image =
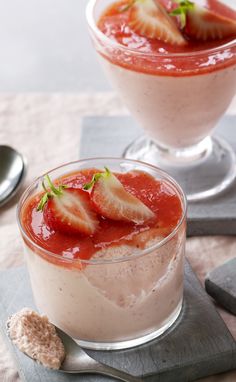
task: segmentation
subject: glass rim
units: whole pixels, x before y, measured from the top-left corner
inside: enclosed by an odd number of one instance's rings
[[[23,237],[34,247],[46,255],[55,259],[59,260],[59,263],[67,263],[72,264],[77,263],[95,265],[119,263],[121,262],[128,261],[147,255],[150,253],[163,246],[173,238],[180,228],[186,217],[187,211],[187,199],[185,194],[180,185],[167,173],[161,169],[153,165],[137,160],[113,157],[97,157],[93,158],[82,159],[65,163],[52,169],[36,178],[26,189],[21,196],[17,206],[16,213],[17,223]],[[84,164],[96,161],[108,161],[111,160],[118,162],[127,162],[131,164],[139,164],[157,172],[175,188],[179,194],[182,204],[182,216],[178,223],[171,233],[157,243],[143,250],[141,250],[137,253],[115,258],[116,259],[88,259],[90,260],[82,259],[69,259],[48,250],[38,244],[28,235],[21,222],[21,214],[22,208],[33,188],[42,181],[45,175],[50,174],[67,166],[75,164]]]
[[[93,11],[96,4],[99,0],[89,0],[86,9],[86,16],[87,22],[89,26],[94,34],[96,36],[105,43],[116,49],[124,50],[124,52],[128,52],[137,56],[149,57],[170,58],[198,57],[204,55],[216,53],[222,50],[229,49],[236,46],[236,37],[233,40],[214,48],[204,49],[193,52],[185,52],[181,53],[177,52],[172,53],[148,52],[143,52],[137,49],[133,48],[125,47],[127,46],[121,44],[116,41],[111,39],[104,34],[97,26],[93,16]]]

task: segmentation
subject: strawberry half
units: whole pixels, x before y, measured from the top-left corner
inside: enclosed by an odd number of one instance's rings
[[[218,0],[207,0],[207,4],[206,4],[208,9],[223,16],[231,19],[236,20],[236,11],[225,4],[224,4]]]
[[[137,198],[125,190],[122,184],[114,174],[113,174],[106,168],[104,173],[98,173],[94,175],[92,181],[83,187],[87,190],[92,188],[91,195],[91,200],[95,207],[98,213],[107,218],[114,220],[134,222],[134,223],[141,224],[155,216],[153,212],[143,203]]]
[[[136,0],[130,9],[129,18],[129,24],[132,29],[139,34],[149,38],[156,39],[160,40],[173,45],[185,45],[186,41],[177,27],[174,21],[168,14],[164,7],[156,0]]]
[[[64,186],[55,187],[48,176],[45,177],[50,187],[50,191],[47,190],[43,182],[43,186],[46,192],[43,196],[37,209],[43,211],[45,221],[52,229],[68,234],[81,234],[90,235],[94,233],[99,223],[97,219],[96,214],[92,211],[90,199],[88,193],[80,189],[72,188],[67,188]]]
[[[208,41],[209,40],[221,39],[229,37],[234,36],[236,37],[236,19],[230,18],[229,15],[230,13],[228,12],[226,17],[225,15],[209,9],[194,4],[194,8],[187,12],[186,21],[185,33],[189,36],[198,40]],[[218,9],[216,6],[216,10],[219,9],[219,1],[218,3]]]

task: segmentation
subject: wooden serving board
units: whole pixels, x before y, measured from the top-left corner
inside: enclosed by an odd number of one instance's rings
[[[127,145],[142,134],[142,131],[131,117],[127,116],[103,117],[105,116],[93,116],[82,119],[82,130],[80,144],[80,158],[85,158],[101,156],[108,156],[121,157]],[[208,200],[204,202],[189,203],[188,208],[188,236],[211,235],[236,235],[236,182],[233,186],[219,196]],[[227,139],[236,151],[236,135],[235,131],[236,123],[236,116],[226,116],[221,121],[216,131],[218,135]]]
[[[184,306],[180,317],[170,330],[158,339],[139,347],[124,351],[88,351],[94,358],[102,362],[135,375],[143,376],[144,381],[151,382],[190,382],[202,377],[236,368],[236,344],[226,326],[216,311],[212,302],[200,284],[188,263],[185,263],[185,272]],[[21,378],[23,382],[110,382],[114,379],[92,375],[69,375],[46,369],[37,364],[22,353],[11,343],[7,336],[5,323],[9,316],[24,307],[35,308],[33,301],[28,274],[25,266],[0,272],[0,331],[3,335],[15,359]]]

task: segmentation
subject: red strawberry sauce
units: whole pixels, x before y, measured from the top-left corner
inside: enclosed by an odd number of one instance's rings
[[[128,243],[132,243],[137,233],[147,230],[152,227],[156,227],[161,229],[162,233],[166,236],[176,227],[182,216],[182,204],[180,198],[172,187],[164,181],[159,181],[148,175],[142,172],[132,172],[116,175],[122,183],[126,190],[136,196],[154,212],[156,216],[149,224],[137,225],[133,223],[120,222],[107,219],[99,216],[100,225],[94,235],[89,236],[64,234],[60,232],[56,232],[48,227],[44,220],[42,212],[37,211],[37,206],[42,195],[41,193],[33,197],[24,207],[21,214],[22,224],[28,236],[37,244],[42,248],[61,256],[65,258],[74,259],[90,259],[95,252],[105,247],[116,244]],[[81,171],[61,178],[56,182],[59,184],[63,183],[71,187],[82,188],[83,185],[91,180],[93,174],[99,170],[93,169]],[[54,257],[51,261],[56,262]],[[48,261],[51,258],[47,257]]]
[[[129,0],[121,0],[115,2],[110,6],[106,10],[101,16],[98,22],[98,28],[110,39],[130,49],[149,54],[151,53],[151,57],[131,54],[128,61],[126,54],[117,48],[112,51],[112,49],[102,53],[104,57],[113,63],[131,70],[152,74],[159,74],[171,76],[180,76],[206,73],[227,67],[236,63],[236,46],[210,54],[202,52],[209,49],[218,48],[236,39],[236,36],[225,39],[210,41],[199,41],[191,39],[186,36],[187,44],[183,46],[172,45],[156,39],[151,39],[136,33],[129,25],[129,10],[121,12],[125,4],[129,4]],[[236,14],[233,10],[229,12],[222,8],[220,13],[225,16],[230,16],[234,18]],[[185,53],[190,55],[182,57],[180,56],[164,57],[168,54],[178,54]],[[171,4],[170,0],[159,0],[165,5]],[[195,52],[200,52],[196,58],[190,54]],[[210,4],[210,9],[214,10],[215,3]]]

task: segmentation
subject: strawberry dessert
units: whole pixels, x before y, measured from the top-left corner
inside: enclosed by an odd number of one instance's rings
[[[110,1],[96,0],[90,0],[87,10],[87,16],[91,34],[101,62],[112,83],[123,99],[131,112],[147,133],[159,146],[165,149],[185,149],[197,145],[210,134],[216,123],[226,110],[235,94],[236,88],[236,3],[228,0],[228,6],[224,0],[114,0]]]
[[[104,162],[100,160],[89,160],[63,166],[36,181],[24,194],[18,208],[19,224],[25,245],[26,257],[34,296],[37,307],[42,313],[47,315],[52,322],[70,335],[82,345],[90,348],[113,349],[130,347],[147,341],[159,335],[175,321],[181,311],[183,292],[183,261],[185,237],[185,199],[179,186],[164,173],[150,166],[128,161],[128,171],[112,171],[108,167],[96,168]],[[118,170],[119,159],[112,162]]]

